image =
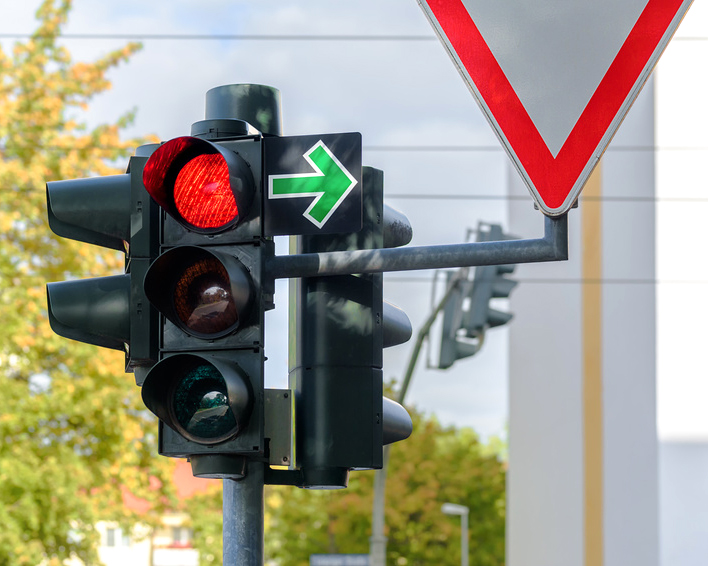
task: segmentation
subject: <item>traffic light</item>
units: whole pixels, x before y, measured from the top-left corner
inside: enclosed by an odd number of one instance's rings
[[[383,302],[383,274],[312,277],[291,280],[291,323],[290,385],[295,397],[296,462],[301,474],[301,485],[310,488],[346,488],[350,469],[382,468],[383,445],[407,438],[412,430],[411,419],[403,407],[383,397],[383,348],[407,341],[412,333],[410,323],[405,313]],[[363,171],[363,229],[359,232],[337,235],[302,236],[295,239],[294,253],[305,253],[382,248],[407,244],[411,235],[410,225],[404,215],[387,213],[383,205],[383,172],[365,167]]]
[[[157,208],[145,194],[142,181],[144,163],[156,146],[148,145],[138,148],[135,156],[131,157],[127,173],[110,176],[48,182],[46,187],[48,219],[51,230],[59,236],[124,252],[126,257],[124,274],[119,275],[51,283],[47,284],[48,316],[52,329],[61,336],[97,346],[126,351],[126,371],[134,371],[139,385],[146,371],[157,359],[157,314],[149,305],[143,294],[142,279],[152,258],[157,255]]]
[[[232,120],[225,140],[223,123],[220,132],[174,138],[160,146],[145,164],[143,176],[144,187],[161,209],[160,254],[147,270],[143,292],[160,314],[160,339],[159,362],[147,373],[141,393],[146,407],[160,419],[160,454],[190,459],[195,476],[241,478],[246,474],[248,458],[263,458],[267,447],[264,437],[264,311],[272,305],[272,290],[263,277],[266,257],[273,254],[273,242],[262,235],[261,216],[262,160],[262,135],[244,122]]]
[[[468,272],[467,267],[455,273],[448,272],[448,285],[456,285],[443,310],[443,324],[438,369],[448,369],[456,361],[476,354],[482,346],[487,329],[507,324],[512,318],[512,314],[496,310],[490,307],[490,301],[495,298],[507,298],[518,282],[504,276],[513,273],[515,268],[514,264],[480,266],[476,267],[471,282],[466,276],[460,277]],[[513,238],[504,234],[500,225],[480,223],[477,232],[477,242],[499,241]]]

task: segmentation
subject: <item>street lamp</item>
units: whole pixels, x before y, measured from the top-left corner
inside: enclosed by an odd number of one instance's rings
[[[444,503],[441,509],[444,514],[461,516],[461,566],[469,566],[468,532],[468,528],[469,508],[462,505],[451,503]]]

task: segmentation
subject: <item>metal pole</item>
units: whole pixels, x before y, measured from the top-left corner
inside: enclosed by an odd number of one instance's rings
[[[469,566],[469,561],[468,529],[469,527],[469,508],[463,505],[452,503],[444,503],[441,509],[444,514],[460,516],[461,520],[461,566]]]
[[[240,480],[223,479],[223,566],[263,566],[264,530],[264,463],[249,461],[247,476]]]
[[[281,135],[282,129],[280,92],[276,89],[269,86],[253,84],[231,84],[212,88],[206,94],[205,120],[221,120],[236,119],[248,122],[263,134],[274,135]]]
[[[568,260],[568,246],[567,215],[555,218],[545,217],[544,237],[539,239],[511,240],[458,244],[315,253],[271,257],[266,267],[268,275],[273,278],[315,277],[356,273],[368,273],[507,264]]]
[[[223,479],[223,566],[263,566],[264,530],[264,466],[262,462],[248,461],[246,476],[241,480]],[[193,125],[193,131],[198,124],[208,124],[212,121],[214,126],[223,127],[223,121],[240,120],[246,121],[264,134],[281,135],[280,92],[273,87],[249,84],[237,85],[225,85],[208,90],[206,97],[205,122]]]
[[[385,523],[385,491],[390,445],[385,445],[383,451],[383,465],[381,469],[375,471],[374,482],[374,496],[372,514],[372,534],[370,538],[370,566],[385,566],[386,560],[387,538],[384,533]],[[428,335],[435,320],[463,276],[466,278],[467,270],[456,275],[449,284],[445,294],[419,331],[414,347],[411,353],[397,401],[402,405],[409,387],[416,364],[425,339]]]
[[[469,566],[469,543],[468,538],[469,516],[469,508],[467,511],[461,515],[461,566]]]
[[[389,457],[389,445],[383,447],[383,465],[381,469],[375,471],[374,482],[374,495],[372,515],[372,534],[370,538],[370,566],[385,566],[386,560],[387,538],[384,533],[385,521],[385,498],[386,476]]]

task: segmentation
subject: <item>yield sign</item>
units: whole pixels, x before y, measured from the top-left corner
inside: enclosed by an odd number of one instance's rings
[[[418,0],[439,36],[529,188],[539,208],[547,215],[558,217],[570,209],[693,0]]]

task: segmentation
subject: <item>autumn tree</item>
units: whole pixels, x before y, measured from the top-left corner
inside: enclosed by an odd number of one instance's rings
[[[164,498],[154,488],[170,463],[156,456],[154,420],[147,421],[133,378],[123,373],[124,355],[73,342],[55,335],[48,326],[45,282],[118,273],[123,269],[123,256],[96,247],[54,237],[47,224],[45,185],[46,181],[121,173],[112,164],[125,163],[132,150],[145,140],[121,139],[121,130],[132,121],[130,111],[115,123],[89,128],[81,117],[93,97],[111,87],[106,73],[141,48],[133,42],[90,63],[76,62],[61,42],[61,32],[71,8],[71,0],[44,0],[35,14],[39,25],[30,38],[15,43],[11,52],[0,49],[0,271],[3,283],[0,291],[0,383],[3,399],[0,427],[0,564],[56,564],[73,555],[89,564],[96,563],[96,534],[93,526],[98,518],[120,520],[127,526],[134,518],[121,506],[121,491],[126,489],[155,503],[155,514]]]
[[[442,514],[441,507],[443,502],[453,502],[470,507],[469,528],[470,563],[481,566],[503,566],[505,559],[505,490],[506,466],[503,456],[504,444],[496,438],[484,445],[470,428],[442,427],[435,418],[426,418],[411,409],[415,430],[410,438],[392,446],[386,491],[386,509],[387,563],[402,566],[425,565],[460,565],[460,519]],[[304,490],[289,486],[266,486],[265,541],[266,563],[281,566],[308,566],[310,554],[368,554],[373,500],[373,472],[358,471],[351,474],[349,488],[335,491]],[[220,542],[222,524],[221,489],[197,495],[182,504],[191,515],[195,546],[200,550],[200,566],[219,566],[222,562]]]
[[[483,445],[471,429],[443,427],[433,418],[425,418],[413,411],[414,431],[410,438],[392,446],[386,491],[387,563],[403,566],[424,565],[456,565],[460,563],[460,520],[441,513],[442,502],[453,502],[470,507],[469,532],[470,563],[480,566],[500,566],[504,564],[505,528],[505,466],[495,445]],[[281,487],[270,490],[267,508],[270,520],[266,533],[267,554],[282,566],[307,566],[311,554],[347,553],[368,554],[373,496],[373,472],[353,472],[348,490],[316,491]]]

